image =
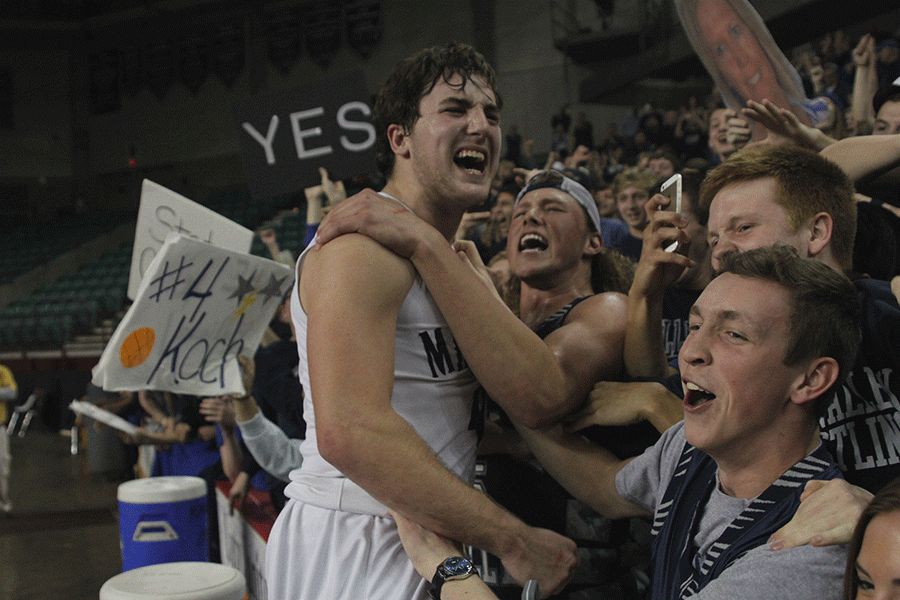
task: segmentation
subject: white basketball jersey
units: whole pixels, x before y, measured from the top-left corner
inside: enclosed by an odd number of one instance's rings
[[[395,378],[392,399],[393,409],[410,424],[447,468],[468,482],[473,482],[475,453],[477,442],[473,417],[473,397],[478,384],[457,346],[450,330],[431,296],[420,279],[416,278],[400,309],[397,324],[395,350]],[[300,303],[297,284],[292,293],[290,308],[296,332],[299,356],[299,377],[304,390],[304,418],[307,424],[307,436],[301,447],[303,466],[290,474],[291,482],[285,491],[286,496],[325,507],[369,514],[385,514],[386,508],[348,480],[319,454],[316,437],[316,424],[307,361],[307,316]],[[308,249],[298,259],[298,273],[301,269]]]

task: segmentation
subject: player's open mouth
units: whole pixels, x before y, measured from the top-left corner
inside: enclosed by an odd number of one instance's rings
[[[539,235],[534,233],[529,233],[522,236],[519,241],[518,250],[521,252],[538,252],[546,250],[548,246],[546,239]]]
[[[474,174],[479,174],[484,172],[487,165],[486,157],[484,153],[478,150],[470,149],[462,149],[455,154],[454,158],[454,162],[459,166],[468,172]]]
[[[690,382],[685,382],[686,392],[684,401],[686,405],[693,407],[697,407],[715,398],[715,395]]]

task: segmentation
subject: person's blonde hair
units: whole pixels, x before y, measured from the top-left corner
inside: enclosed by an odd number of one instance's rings
[[[614,179],[612,185],[612,189],[614,196],[618,197],[619,192],[629,187],[633,186],[646,190],[649,196],[651,190],[657,182],[658,178],[653,172],[634,167],[630,167],[619,173]]]

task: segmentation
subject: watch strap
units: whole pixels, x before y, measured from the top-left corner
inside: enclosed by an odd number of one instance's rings
[[[460,556],[446,558],[437,568],[434,576],[432,580],[432,587],[429,591],[429,596],[435,600],[440,600],[440,592],[443,585],[446,581],[460,580],[465,579],[473,575],[478,575],[478,571],[472,562],[468,558]]]

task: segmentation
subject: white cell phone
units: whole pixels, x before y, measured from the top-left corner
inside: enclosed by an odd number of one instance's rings
[[[676,173],[664,182],[661,187],[661,194],[670,199],[670,203],[664,210],[676,212],[680,214],[682,209],[682,177],[680,173]],[[678,246],[677,242],[674,242],[665,248],[665,252],[674,252]]]
[[[682,189],[682,177],[680,173],[675,173],[661,185],[661,194],[670,199],[670,203],[665,210],[681,213]]]

